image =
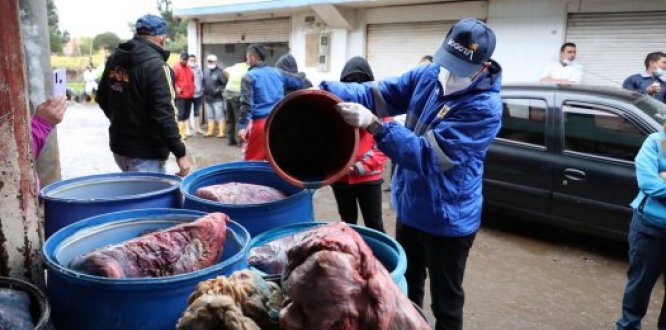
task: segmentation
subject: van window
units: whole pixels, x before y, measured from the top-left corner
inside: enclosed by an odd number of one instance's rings
[[[632,161],[640,148],[646,136],[638,127],[624,117],[601,106],[574,104],[565,104],[563,108],[564,124],[564,134],[565,150],[578,152],[630,161]]]
[[[499,138],[537,145],[541,146],[545,146],[545,136],[546,114],[547,103],[543,100],[533,99],[505,98],[503,101],[503,107],[502,126],[500,131],[497,136]]]

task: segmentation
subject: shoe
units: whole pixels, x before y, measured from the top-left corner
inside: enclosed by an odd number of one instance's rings
[[[207,131],[204,135],[204,137],[210,137],[214,135],[215,128],[215,124],[216,124],[215,120],[208,120],[207,129]]]
[[[231,140],[228,142],[228,146],[237,146],[238,144],[235,140]]]
[[[180,134],[182,139],[185,140],[187,137],[185,132],[186,122],[184,121],[178,121],[178,125],[179,133]]]
[[[219,138],[223,138],[227,135],[225,135],[226,128],[226,124],[225,120],[220,120],[218,124],[219,130],[219,132],[217,136]]]

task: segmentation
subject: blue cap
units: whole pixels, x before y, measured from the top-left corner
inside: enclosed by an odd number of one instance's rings
[[[148,14],[139,18],[136,22],[135,26],[137,34],[144,35],[167,35],[167,26],[165,21],[160,17],[152,14]]]
[[[489,60],[494,51],[496,44],[496,37],[492,29],[484,23],[474,18],[464,18],[455,24],[448,32],[443,42],[434,55],[433,62],[447,69],[454,75],[460,77],[467,77],[478,71],[483,64]]]

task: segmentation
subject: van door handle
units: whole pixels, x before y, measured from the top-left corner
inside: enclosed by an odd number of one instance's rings
[[[575,181],[585,181],[586,177],[586,173],[580,170],[571,168],[568,168],[563,171],[566,178]]]

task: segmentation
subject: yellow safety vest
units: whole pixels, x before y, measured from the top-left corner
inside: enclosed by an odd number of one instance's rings
[[[248,70],[249,66],[245,62],[241,62],[234,65],[228,68],[229,75],[228,80],[225,89],[232,92],[240,93],[241,89],[241,84],[242,78]]]

